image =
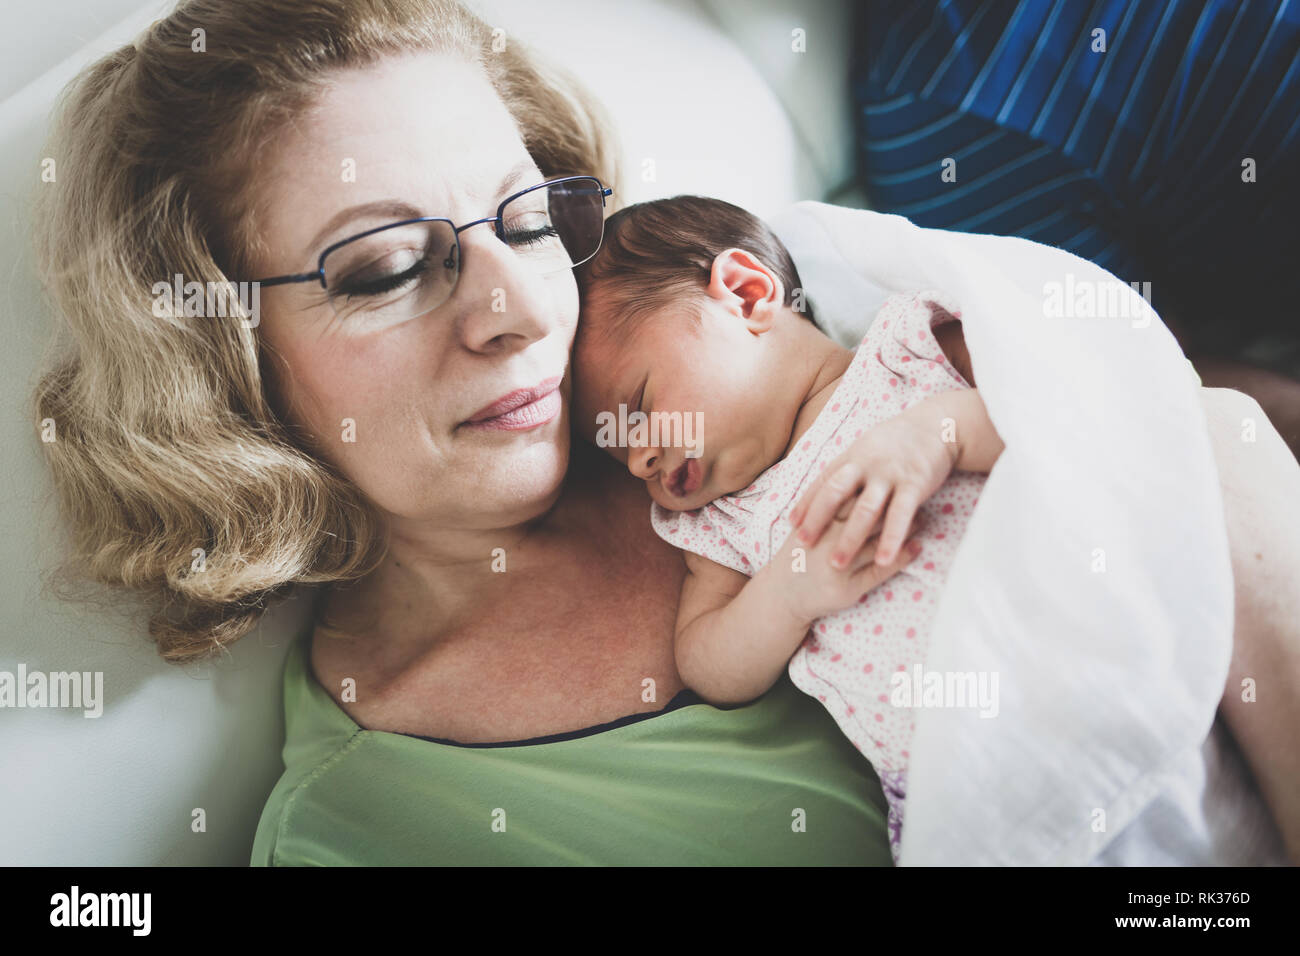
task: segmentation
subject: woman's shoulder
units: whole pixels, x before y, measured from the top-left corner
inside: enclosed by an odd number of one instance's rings
[[[465,746],[358,728],[313,681],[300,643],[286,664],[286,767],[264,808],[253,846],[252,865],[544,864],[862,862],[889,861],[883,798],[870,768],[817,703],[796,690],[785,676],[762,699],[726,711],[704,703],[686,705],[599,733],[542,744]],[[822,831],[790,841],[793,809],[821,815]]]
[[[252,865],[278,865],[284,854],[282,839],[298,799],[307,788],[360,741],[361,728],[330,700],[311,675],[310,664],[311,630],[294,639],[285,657],[282,683],[285,725],[285,737],[281,753],[283,769],[264,806],[255,835],[252,859]]]

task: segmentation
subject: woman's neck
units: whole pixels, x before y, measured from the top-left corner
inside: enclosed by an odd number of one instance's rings
[[[483,614],[484,608],[510,600],[526,581],[553,569],[558,551],[568,542],[596,535],[614,496],[628,493],[612,480],[626,474],[612,458],[578,440],[570,446],[570,466],[556,497],[532,520],[502,528],[451,530],[412,523],[390,525],[389,549],[380,565],[358,582],[334,585],[324,599],[324,620],[331,631],[347,637],[381,636],[387,654],[401,655],[403,644],[424,651]]]

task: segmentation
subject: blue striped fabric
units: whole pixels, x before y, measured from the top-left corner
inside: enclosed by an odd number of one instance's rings
[[[853,86],[860,127],[859,165],[870,205],[926,226],[1020,236],[1062,247],[1098,263],[1126,281],[1151,281],[1154,305],[1183,338],[1185,347],[1230,352],[1264,333],[1300,344],[1300,267],[1295,229],[1300,213],[1300,0],[1150,0],[871,0],[860,9]],[[1254,158],[1256,183],[1242,182],[1243,159]],[[956,160],[956,182],[940,179],[944,159]],[[1105,30],[1105,52],[1093,52],[1093,30]]]

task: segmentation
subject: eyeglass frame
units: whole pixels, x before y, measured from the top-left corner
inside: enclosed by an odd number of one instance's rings
[[[331,245],[322,252],[318,260],[318,268],[315,272],[283,275],[255,281],[261,286],[272,286],[318,280],[322,289],[328,291],[324,269],[324,261],[330,253],[347,244],[377,233],[402,226],[430,222],[446,222],[453,230],[457,260],[456,272],[458,281],[461,267],[462,255],[459,234],[470,227],[488,222],[502,223],[502,214],[506,205],[518,198],[536,190],[568,182],[587,180],[595,182],[599,191],[603,210],[606,198],[612,195],[612,188],[604,185],[597,177],[588,175],[575,175],[545,181],[517,192],[505,198],[498,206],[495,216],[487,217],[459,226],[450,219],[442,216],[420,217],[391,223],[358,233]],[[572,263],[570,267],[575,267],[593,257],[599,250],[603,241],[603,217],[601,238],[591,254],[579,262]],[[509,243],[500,230],[493,230],[498,239],[509,248]]]

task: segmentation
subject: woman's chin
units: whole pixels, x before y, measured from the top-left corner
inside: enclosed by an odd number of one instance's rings
[[[548,440],[503,444],[474,454],[473,480],[468,483],[467,494],[477,501],[464,503],[485,514],[500,515],[503,527],[536,518],[551,508],[561,494],[569,464],[570,446],[567,429],[560,428],[548,436]]]

